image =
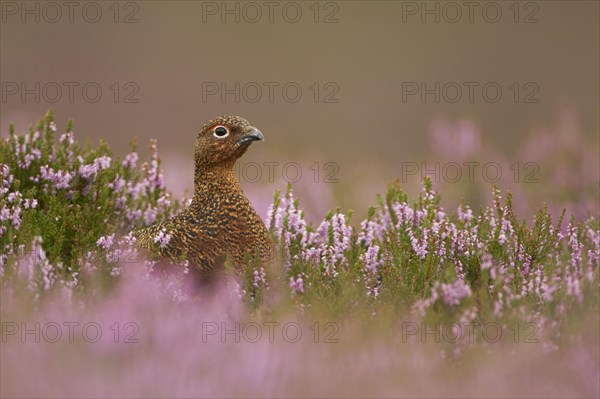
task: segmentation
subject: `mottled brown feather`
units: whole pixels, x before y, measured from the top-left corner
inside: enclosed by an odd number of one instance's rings
[[[194,194],[191,205],[168,220],[134,232],[137,246],[172,260],[186,259],[204,275],[224,268],[225,258],[230,257],[238,271],[244,267],[248,259],[258,257],[263,263],[271,260],[273,255],[272,245],[265,225],[243,192],[234,171],[234,164],[246,151],[253,141],[262,140],[262,134],[244,119],[236,116],[220,116],[205,124],[199,133],[195,145],[195,161]],[[171,237],[169,241],[162,249],[154,239],[163,228]],[[219,126],[225,127],[229,132],[225,138],[215,137],[215,129]]]

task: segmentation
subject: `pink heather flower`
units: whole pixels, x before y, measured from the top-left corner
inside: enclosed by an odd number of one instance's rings
[[[335,277],[338,273],[335,269],[336,265],[346,263],[347,261],[345,253],[351,246],[351,237],[352,231],[351,227],[347,225],[345,214],[337,213],[332,217],[330,221],[323,221],[319,227],[318,233],[322,238],[324,234],[327,243],[322,253],[322,259],[325,265],[326,273],[331,276]],[[333,238],[332,242],[329,242],[329,228],[331,228],[333,234]]]
[[[156,189],[160,189],[164,188],[164,178],[162,173],[160,173],[159,165],[158,148],[158,144],[157,140],[153,139],[150,142],[151,157],[150,166],[147,172],[147,180],[150,182],[149,189],[151,193]]]
[[[582,276],[582,255],[581,253],[584,246],[579,241],[577,237],[577,228],[571,225],[568,229],[568,241],[571,252],[569,263],[571,267],[570,273],[573,273],[573,279],[580,279]]]
[[[4,222],[10,218],[10,210],[5,204],[1,210],[0,208],[0,221]]]
[[[116,249],[108,251],[105,258],[107,262],[113,264],[117,263],[120,259],[121,255],[123,251],[118,248],[116,248]]]
[[[273,226],[271,222],[273,219],[273,217],[275,212],[274,203],[272,203],[268,206],[266,220],[267,221],[269,222],[269,231],[272,227],[273,229]]]
[[[24,204],[23,204],[25,209],[29,209],[29,208],[33,209],[37,207],[37,200],[35,199],[25,199]]]
[[[165,193],[158,198],[157,203],[158,207],[159,207],[166,210],[167,209],[170,207],[171,203],[170,199],[169,198],[169,193]]]
[[[59,141],[59,142],[64,144],[65,143],[70,146],[74,144],[74,133],[72,132],[68,132],[70,133],[64,133],[60,136]]]
[[[306,229],[306,222],[302,219],[300,210],[299,212],[292,203],[290,207],[290,212],[288,212],[288,229],[291,231],[298,232],[298,234],[302,234]]]
[[[124,236],[123,236],[121,240],[125,247],[134,247],[135,244],[137,240],[135,236],[134,237],[133,232],[131,232]],[[132,249],[133,251],[133,248],[129,248]]]
[[[154,242],[159,244],[161,249],[165,247],[169,242],[171,238],[171,234],[167,234],[165,227],[159,231],[159,232],[154,238]]]
[[[385,213],[388,219],[386,224],[386,220],[382,220],[381,213],[380,212],[371,220],[363,220],[360,225],[361,227],[357,237],[357,244],[364,244],[368,247],[372,245],[373,241],[377,239],[380,243],[383,239],[383,233],[389,225],[389,211]]]
[[[589,281],[593,281],[594,271],[599,268],[600,254],[600,230],[594,231],[591,227],[587,227],[587,234],[592,244],[592,248],[587,250],[587,270],[586,277]],[[594,219],[592,218],[587,223]]]
[[[114,243],[114,234],[110,235],[101,237],[97,240],[96,245],[106,250],[108,250],[113,247]]]
[[[45,180],[51,183],[54,189],[67,189],[72,178],[72,176],[69,172],[61,170],[56,172],[51,168],[45,165],[40,168],[40,177]]]
[[[463,280],[459,278],[455,282],[450,284],[442,283],[440,286],[442,293],[442,298],[444,302],[449,306],[454,306],[458,305],[463,298],[470,296],[472,292],[470,286],[466,284]]]
[[[19,247],[19,257],[17,261],[18,273],[20,277],[28,282],[27,288],[34,293],[37,299],[40,290],[47,291],[54,285],[56,279],[52,265],[50,264],[42,247],[42,237],[36,236],[33,240],[30,251],[26,253],[24,245]]]
[[[375,223],[371,220],[363,220],[360,224],[360,232],[357,239],[358,244],[364,243],[365,245],[370,246],[375,238],[375,231],[374,227]]]
[[[455,263],[455,270],[459,279],[464,279],[465,277],[464,269],[461,261],[457,259]]]
[[[301,260],[306,262],[313,261],[318,262],[322,251],[322,242],[319,242],[319,235],[314,233],[309,233],[307,229],[307,224],[303,216],[303,211],[296,206],[292,192],[288,192],[279,202],[277,209],[274,208],[272,203],[269,209],[267,219],[271,221],[271,228],[282,242],[282,246],[285,252],[284,254],[286,269],[290,269],[292,260]],[[300,245],[299,254],[294,255],[294,259],[291,258],[290,247]]]
[[[365,268],[369,273],[374,274],[383,266],[384,262],[380,255],[380,246],[374,245],[368,248],[366,252],[361,256],[361,260],[364,262]]]
[[[567,289],[567,295],[574,296],[577,300],[577,301],[581,303],[583,299],[583,295],[580,288],[580,284],[578,279],[574,276],[572,274],[568,273],[566,277]]]
[[[124,179],[117,175],[113,181],[109,183],[108,182],[108,187],[113,190],[119,192],[117,191],[121,191],[122,188],[125,187],[126,183]]]
[[[79,282],[78,277],[78,273],[76,272],[72,272],[70,269],[69,272],[72,276],[72,280],[63,280],[61,281],[62,285],[62,297],[67,301],[65,302],[70,303],[72,299],[73,289],[77,286]]]
[[[396,227],[399,228],[404,225],[411,226],[414,222],[415,212],[411,206],[405,203],[396,203],[391,206],[398,220]]]
[[[144,193],[149,184],[147,180],[144,179],[138,182],[128,182],[127,185],[127,193],[135,199],[141,197]]]
[[[0,254],[0,279],[3,278],[6,264],[8,257],[8,255],[2,254]]]
[[[115,203],[115,208],[118,209],[124,209],[127,201],[127,199],[126,197],[122,195],[123,196],[118,197]]]
[[[502,218],[501,223],[501,227],[499,236],[498,240],[500,244],[504,244],[507,240],[507,237],[513,236],[514,232],[514,231],[510,222],[506,217],[505,212],[506,214],[506,209],[503,209],[504,215]]]
[[[23,162],[22,163],[19,159],[18,164],[20,168],[25,169],[29,168],[29,167],[33,161],[41,158],[41,152],[38,148],[33,148],[30,153],[25,154]]]
[[[598,269],[600,257],[600,249],[597,245],[594,249],[590,249],[587,251],[588,261],[586,277],[589,281],[593,281],[594,269]]]
[[[81,194],[84,196],[87,196],[91,187],[91,183],[89,183],[81,190]],[[95,192],[92,193],[92,198],[95,199]]]
[[[184,262],[183,260],[183,274],[187,274],[189,273],[189,269],[190,263],[189,265],[189,260],[185,260]]]
[[[460,220],[467,223],[470,222],[473,217],[472,209],[468,206],[464,206],[464,208],[462,205],[458,207],[458,216],[459,220]]]
[[[413,305],[412,309],[422,316],[424,316],[426,311],[439,297],[438,290],[439,292],[439,282],[436,282],[434,286],[431,291],[431,297],[419,300]]]
[[[303,280],[301,276],[299,276],[295,279],[292,277],[290,277],[290,286],[291,290],[295,293],[304,293],[304,287]]]
[[[97,268],[96,267],[92,262],[96,256],[96,252],[88,251],[84,259],[80,260],[80,265],[81,269],[86,271],[90,273],[94,272]]]
[[[4,195],[8,190],[8,186],[9,188],[12,183],[13,179],[13,177],[9,172],[10,170],[8,165],[0,163],[0,176],[1,180],[0,189],[0,194]]]
[[[50,122],[49,126],[51,131],[54,132],[58,131],[57,130],[56,124],[54,122]]]
[[[118,277],[121,273],[121,268],[117,265],[119,264],[115,264],[111,269],[110,273],[111,277]],[[116,260],[111,261],[109,260],[110,263],[115,263],[118,261],[118,257],[117,256]]]
[[[493,265],[492,261],[492,257],[489,253],[485,252],[481,257],[481,266],[480,266],[482,270],[486,270],[491,269]]]
[[[289,212],[289,208],[293,206],[293,194],[290,192],[280,200],[278,207],[274,210],[273,204],[269,207],[267,218],[273,221],[271,226],[274,230],[276,236],[281,237],[283,233],[284,227],[284,223],[285,215]]]
[[[359,245],[363,243],[368,246],[370,246],[374,240],[373,221],[363,220],[360,225],[361,229],[357,237],[357,242]]]
[[[231,280],[227,280],[226,286],[227,290],[228,295],[229,294],[230,298],[238,301],[242,301],[245,294],[246,294],[246,290],[242,290],[240,283],[236,281],[231,282]]]
[[[134,210],[128,209],[126,213],[126,217],[130,222],[134,223],[141,218],[143,213],[140,209],[136,209]]]
[[[413,249],[419,258],[424,259],[428,253],[427,248],[427,244],[428,234],[426,228],[423,232],[423,238],[417,238],[410,227],[408,227],[407,230],[411,243]]]
[[[523,268],[522,272],[523,276],[527,276],[529,274],[531,263],[532,258],[529,254],[523,264]]]
[[[158,211],[157,209],[152,207],[148,207],[145,211],[143,215],[144,215],[144,222],[146,226],[149,226],[153,224],[156,220]]]
[[[94,162],[94,163],[98,165],[98,169],[100,170],[104,170],[110,167],[111,159],[111,158],[105,155],[102,156],[97,158]]]
[[[138,159],[138,155],[136,152],[132,152],[128,154],[127,154],[124,159],[122,163],[122,164],[125,168],[132,169],[136,167]]]
[[[377,298],[379,293],[381,282],[378,272],[384,265],[384,260],[380,253],[380,247],[376,245],[368,247],[366,252],[360,255],[360,259],[364,264],[366,275],[365,283],[367,291],[367,296]]]
[[[318,227],[316,231],[316,236],[321,242],[325,243],[328,241],[328,237],[329,223],[327,220],[323,220]]]
[[[265,285],[265,287],[267,283],[266,280],[266,275],[265,271],[263,267],[259,267],[261,268],[258,270],[254,270],[253,275],[253,286],[254,288],[258,288],[259,284]]]
[[[20,218],[21,211],[20,207],[16,206],[14,207],[13,208],[12,215],[12,219],[11,221],[14,227],[17,229],[20,227],[21,221],[21,216]]]
[[[548,302],[552,301],[553,297],[553,292],[557,290],[557,286],[550,285],[546,282],[546,278],[544,277],[541,282],[539,290],[539,294],[544,301]]]
[[[102,156],[95,159],[93,163],[85,165],[79,166],[79,173],[81,177],[87,180],[93,179],[99,171],[109,168],[111,162],[111,158],[107,156]]]
[[[20,203],[21,201],[22,195],[21,193],[17,191],[18,192],[13,192],[9,193],[8,198],[9,203],[15,203],[13,202]]]

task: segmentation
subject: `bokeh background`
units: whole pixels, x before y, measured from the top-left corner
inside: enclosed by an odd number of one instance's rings
[[[492,183],[479,166],[470,182],[465,167],[458,182],[446,179],[441,169],[450,162],[498,162],[501,166],[500,188],[512,190],[523,217],[546,201],[554,211],[564,207],[581,217],[598,211],[599,137],[599,3],[594,1],[476,2],[471,15],[463,3],[366,1],[308,2],[274,2],[271,16],[264,2],[137,1],[129,2],[76,2],[71,15],[66,5],[48,6],[43,2],[3,2],[0,34],[1,132],[5,136],[10,122],[21,132],[50,108],[54,110],[60,125],[73,117],[78,138],[107,141],[118,157],[126,154],[134,137],[143,148],[150,138],[158,138],[167,186],[179,196],[192,189],[193,162],[191,148],[200,125],[218,114],[240,114],[264,132],[267,141],[255,144],[241,161],[242,184],[263,216],[274,190],[294,179],[296,166],[283,170],[288,161],[299,164],[303,176],[293,185],[310,219],[319,220],[330,207],[354,208],[358,221],[389,181],[399,178],[407,191],[414,193],[420,189],[422,162],[429,170],[440,164],[436,183],[449,207],[463,199],[476,207],[490,197]],[[406,86],[423,83],[430,89],[440,82],[440,99],[406,94]],[[481,88],[487,83],[502,89],[502,95],[495,103],[485,98]],[[292,103],[281,90],[286,84],[301,88],[302,96]],[[237,93],[221,96],[221,84],[235,91],[236,81],[241,86]],[[94,103],[95,89],[83,92],[85,84],[101,87],[102,93]],[[454,103],[453,83],[463,88],[462,98]],[[465,82],[476,82],[471,102]],[[271,180],[266,162],[278,162]],[[276,82],[271,102],[266,82]],[[415,175],[407,175],[407,164],[420,168]],[[72,100],[65,82],[75,82]],[[262,88],[262,97],[256,101],[256,85]],[[57,101],[55,84],[63,88]],[[39,95],[22,93],[23,86]],[[515,179],[514,162],[521,174]],[[262,165],[257,179],[255,164]],[[315,180],[315,163],[320,172]]]

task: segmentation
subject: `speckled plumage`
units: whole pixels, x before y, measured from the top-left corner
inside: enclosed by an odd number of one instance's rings
[[[272,258],[273,251],[266,227],[243,192],[234,171],[234,164],[246,151],[253,141],[263,140],[262,132],[250,125],[245,119],[235,116],[221,116],[210,121],[203,126],[196,139],[194,156],[195,160],[194,195],[190,206],[168,220],[134,232],[137,239],[136,244],[139,248],[147,249],[173,260],[187,259],[203,276],[223,271],[226,258],[230,257],[236,269],[241,271],[248,259],[258,256],[264,263]],[[171,236],[168,242],[162,249],[154,238],[163,230]],[[224,130],[217,127],[224,127],[228,132],[226,137],[217,137]]]

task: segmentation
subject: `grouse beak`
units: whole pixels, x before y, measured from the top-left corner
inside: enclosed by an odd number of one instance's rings
[[[250,127],[250,128],[244,136],[240,139],[239,143],[242,144],[251,142],[256,141],[264,141],[264,137],[261,131],[254,127]]]

